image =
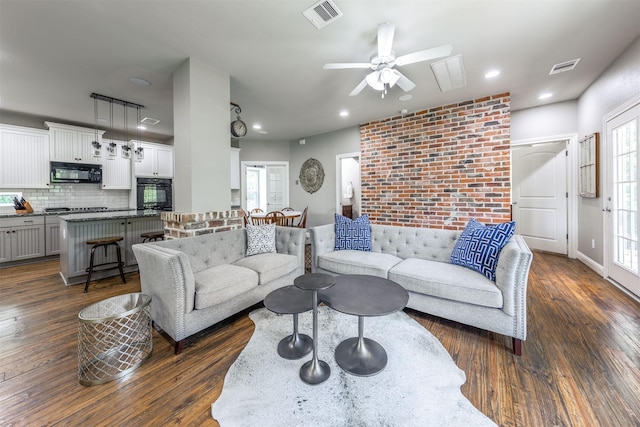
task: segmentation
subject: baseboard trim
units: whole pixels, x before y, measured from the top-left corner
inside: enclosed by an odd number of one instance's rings
[[[637,302],[640,303],[640,297],[636,295],[632,292],[623,286],[611,279],[604,276],[604,270],[603,266],[597,263],[590,258],[578,251],[576,259],[577,259],[593,270],[610,283]]]
[[[604,270],[603,266],[599,264],[579,251],[577,251],[576,258],[576,259],[580,261],[586,265],[597,273],[602,277],[604,277]]]

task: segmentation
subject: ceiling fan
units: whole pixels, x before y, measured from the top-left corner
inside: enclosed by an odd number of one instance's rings
[[[395,26],[389,23],[383,23],[378,26],[377,42],[378,46],[377,54],[373,54],[369,63],[328,63],[323,66],[324,69],[332,69],[369,68],[373,71],[364,78],[349,95],[356,96],[368,85],[375,90],[381,91],[383,99],[389,88],[397,85],[406,92],[414,88],[415,84],[400,72],[393,67],[411,64],[450,55],[452,51],[452,46],[448,44],[396,57],[392,48]]]

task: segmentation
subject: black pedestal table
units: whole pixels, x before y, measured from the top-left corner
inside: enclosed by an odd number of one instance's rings
[[[335,350],[335,359],[339,366],[345,371],[358,376],[369,376],[377,374],[385,368],[387,363],[387,354],[384,348],[377,342],[369,338],[364,338],[364,317],[386,315],[403,309],[408,301],[408,293],[402,286],[388,279],[365,275],[345,275],[336,278],[335,286],[321,291],[320,298],[331,308],[344,313],[358,316],[358,336],[344,340]]]
[[[313,327],[313,358],[302,366],[300,370],[300,377],[305,382],[313,385],[321,383],[328,379],[331,371],[329,365],[325,362],[318,359],[318,352],[317,348],[318,344],[318,313],[317,309],[318,305],[318,291],[324,289],[330,288],[335,282],[336,278],[330,275],[321,273],[304,274],[298,277],[294,281],[294,285],[300,289],[312,291]]]
[[[312,292],[300,289],[294,286],[287,286],[273,291],[266,296],[264,302],[265,307],[271,311],[280,314],[293,314],[293,333],[280,341],[277,350],[279,355],[284,358],[292,360],[299,359],[311,352],[313,347],[313,339],[307,335],[299,334],[298,329],[298,314],[311,310],[313,308],[312,301]]]

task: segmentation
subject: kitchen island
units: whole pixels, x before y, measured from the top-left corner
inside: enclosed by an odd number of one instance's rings
[[[77,213],[59,216],[60,222],[60,274],[66,285],[78,284],[86,282],[91,246],[85,242],[92,239],[119,236],[124,239],[119,242],[122,250],[124,266],[124,272],[137,271],[137,262],[131,248],[133,244],[141,243],[143,239],[140,235],[146,232],[162,232],[164,227],[159,211],[151,210],[127,210],[125,211],[115,211],[84,213]],[[117,261],[115,250],[109,250],[106,255],[103,249],[95,252],[95,264]],[[118,275],[118,268],[110,270],[94,272],[91,280]]]

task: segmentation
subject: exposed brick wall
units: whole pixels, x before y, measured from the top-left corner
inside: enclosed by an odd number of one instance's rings
[[[216,211],[196,213],[170,212],[161,212],[161,218],[164,222],[165,239],[169,240],[178,238],[195,236],[205,234],[243,228],[243,219],[238,210],[230,210],[228,211]]]
[[[371,222],[380,224],[453,229],[463,229],[469,219],[473,217],[485,223],[495,223],[510,220],[510,94],[506,93],[429,109],[404,116],[397,116],[361,125],[361,189],[362,212],[369,214]]]

